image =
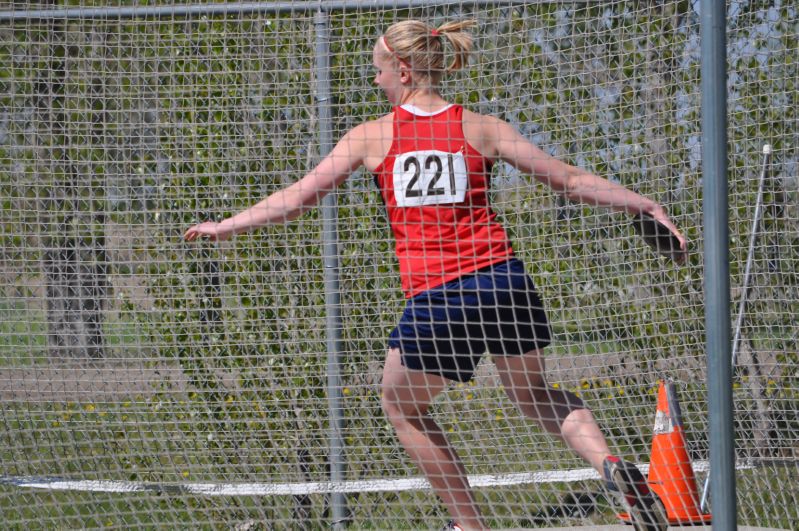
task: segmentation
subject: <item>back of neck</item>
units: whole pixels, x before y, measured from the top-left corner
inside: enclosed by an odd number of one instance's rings
[[[402,98],[401,105],[410,105],[425,112],[433,112],[449,104],[447,103],[435,89],[419,89],[409,93],[405,98]]]

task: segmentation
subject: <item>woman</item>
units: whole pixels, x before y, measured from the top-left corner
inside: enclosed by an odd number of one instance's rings
[[[685,248],[685,241],[660,205],[619,185],[548,156],[503,120],[470,112],[443,99],[437,87],[444,73],[459,69],[465,64],[473,42],[466,30],[476,24],[472,21],[450,22],[436,29],[416,20],[393,24],[374,46],[375,81],[394,107],[392,113],[357,126],[346,134],[323,161],[300,180],[223,222],[205,222],[190,228],[184,235],[188,242],[200,237],[218,240],[268,224],[289,222],[308,210],[362,165],[376,177],[394,235],[402,284],[409,302],[396,329],[391,333],[382,381],[382,405],[404,448],[421,469],[452,516],[451,529],[486,529],[460,459],[427,411],[434,398],[453,381],[468,381],[483,352],[491,355],[508,396],[522,412],[562,440],[603,475],[610,489],[618,490],[639,529],[666,529],[665,512],[636,467],[612,455],[591,413],[574,394],[546,385],[542,350],[550,341],[549,324],[534,286],[514,254],[506,234],[489,205],[487,194],[492,163],[503,160],[570,199],[634,214],[646,213],[669,227]],[[451,45],[455,59],[445,68],[445,44]]]

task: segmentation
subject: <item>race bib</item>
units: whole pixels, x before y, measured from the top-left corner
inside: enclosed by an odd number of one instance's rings
[[[398,207],[413,207],[464,202],[468,184],[468,176],[465,158],[463,152],[451,153],[434,150],[425,150],[405,153],[398,156],[395,160],[393,170],[394,195]]]

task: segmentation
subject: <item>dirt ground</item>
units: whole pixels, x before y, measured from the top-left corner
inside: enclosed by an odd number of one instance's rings
[[[172,392],[185,392],[188,385],[188,380],[179,367],[165,365],[153,367],[148,367],[143,364],[113,362],[101,365],[55,365],[26,368],[10,368],[0,369],[0,400],[5,401],[40,402],[51,402],[114,401],[124,398],[153,395],[158,389],[168,389]]]
[[[121,399],[152,396],[160,392],[179,394],[190,391],[189,379],[178,365],[165,360],[160,362],[115,359],[91,363],[67,362],[20,368],[0,368],[0,400],[24,402],[116,401]],[[595,354],[571,354],[563,356],[545,355],[548,382],[574,385],[583,380],[626,372],[622,353]],[[678,360],[661,360],[655,365],[636,368],[636,372],[654,382],[664,375],[677,380],[691,381],[705,379],[705,361],[702,355]],[[749,368],[749,373],[773,377],[781,374],[781,367],[773,352],[760,352],[757,364],[757,373],[753,371],[752,353],[743,349],[738,363]],[[368,366],[366,373],[359,376],[357,382],[345,381],[345,385],[379,385],[383,364],[382,358],[376,357]],[[475,382],[478,386],[493,387],[500,385],[493,364],[484,359],[478,367]],[[236,373],[219,371],[217,379],[228,389],[236,390],[238,379]]]
[[[159,392],[179,394],[189,391],[189,380],[178,365],[165,362],[155,365],[143,362],[114,360],[94,363],[54,363],[47,365],[19,368],[0,368],[0,400],[22,402],[54,402],[113,401],[130,398],[151,396]],[[561,358],[547,356],[547,372],[551,382],[577,382],[582,378],[589,378],[603,374],[602,370],[619,363],[620,356],[615,354],[572,355]],[[493,364],[484,360],[479,366],[476,376],[477,386],[495,386],[499,384]],[[369,364],[368,374],[362,376],[362,383],[369,385],[378,385],[382,370],[382,359]],[[234,373],[219,373],[219,378],[227,387],[235,388],[237,379]]]

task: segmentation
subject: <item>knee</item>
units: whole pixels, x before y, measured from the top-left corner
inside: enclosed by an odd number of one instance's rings
[[[536,401],[549,404],[561,406],[567,406],[570,410],[581,409],[585,407],[582,399],[572,392],[567,390],[561,389],[551,386],[544,387],[531,390],[531,393]]]
[[[559,389],[555,387],[547,385],[543,379],[526,387],[506,389],[506,392],[513,402],[520,407],[539,407],[566,406],[570,409],[581,409],[585,407],[581,399],[571,392]]]
[[[396,399],[396,394],[390,389],[383,387],[381,390],[381,403],[382,409],[389,419],[390,419],[400,414]]]
[[[393,426],[396,425],[404,420],[407,415],[402,406],[399,394],[396,389],[389,386],[384,386],[381,390],[381,404],[383,411]]]
[[[403,400],[402,394],[396,389],[390,386],[384,386],[381,390],[381,405],[384,412],[390,421],[395,427],[399,424],[403,424],[426,414],[426,407],[421,407],[410,400]]]
[[[536,378],[528,378],[521,382],[512,382],[504,387],[506,393],[514,403],[528,405],[538,403],[548,403],[550,388],[542,377]]]

